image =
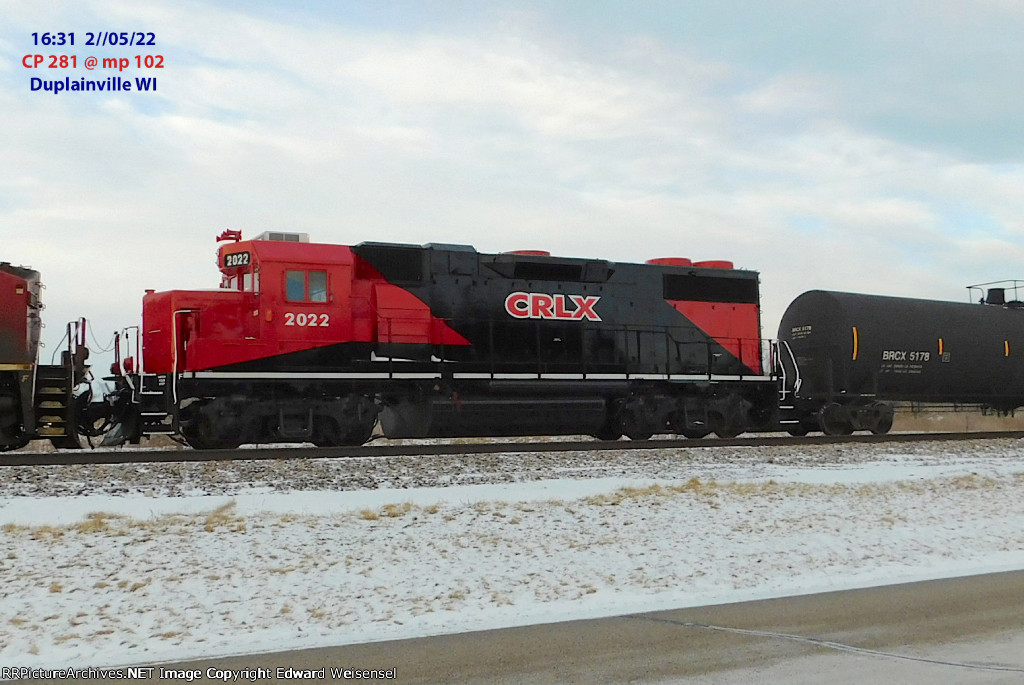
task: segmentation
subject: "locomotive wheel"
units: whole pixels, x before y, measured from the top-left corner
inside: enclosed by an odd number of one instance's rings
[[[330,447],[345,445],[344,439],[337,422],[332,417],[319,415],[315,418],[313,432],[311,440],[316,447]]]
[[[700,439],[705,437],[711,433],[711,429],[705,422],[697,420],[692,422],[688,422],[685,410],[680,410],[673,413],[670,417],[669,426],[676,435],[681,435],[690,439]]]
[[[351,428],[346,434],[344,444],[350,446],[357,446],[365,444],[369,440],[376,422],[372,422]]]
[[[342,413],[320,413],[315,416],[312,438],[312,442],[318,447],[355,446],[364,444],[371,436],[377,420],[377,406],[369,397],[352,395],[347,400]]]
[[[235,449],[242,443],[239,436],[226,435],[227,431],[219,430],[213,420],[208,413],[201,411],[186,429],[183,425],[182,432],[189,445],[194,449]]]
[[[734,438],[744,432],[745,426],[728,421],[724,415],[720,413],[713,413],[709,415],[712,432],[720,438],[729,439]]]
[[[617,441],[624,435],[619,427],[619,422],[617,418],[613,413],[609,413],[603,425],[598,430],[591,434],[595,439],[605,441]]]
[[[371,436],[378,419],[378,409],[376,403],[369,397],[364,395],[350,400],[350,410],[355,416],[355,421],[349,425],[344,437],[345,445],[357,446],[366,443]]]
[[[648,440],[653,436],[654,431],[644,414],[642,407],[635,404],[625,406],[619,417],[619,425],[622,433],[632,440]]]
[[[52,446],[58,449],[82,449],[83,447],[81,440],[81,436],[76,432],[70,435],[49,438]]]

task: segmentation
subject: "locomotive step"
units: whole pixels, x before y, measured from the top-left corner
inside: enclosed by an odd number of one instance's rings
[[[37,367],[36,378],[63,379],[68,377],[68,370],[66,367],[58,365],[40,365]]]
[[[66,436],[67,434],[66,430],[61,427],[43,426],[38,429],[37,434],[41,437],[57,437]]]
[[[66,409],[66,405],[62,402],[51,400],[45,400],[37,403],[37,408],[44,409]]]

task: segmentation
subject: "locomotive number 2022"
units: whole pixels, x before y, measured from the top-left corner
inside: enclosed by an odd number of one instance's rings
[[[284,315],[285,321],[284,326],[291,326],[320,327],[325,327],[329,326],[329,314],[313,314],[286,312]]]
[[[250,252],[238,252],[224,255],[224,268],[232,267],[245,266],[250,264]]]

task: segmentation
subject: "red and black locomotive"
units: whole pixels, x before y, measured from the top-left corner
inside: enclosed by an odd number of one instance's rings
[[[378,422],[385,437],[571,434],[642,439],[667,431],[699,438],[712,432],[724,437],[769,428],[777,421],[777,384],[761,342],[757,274],[720,261],[695,263],[681,258],[657,259],[643,265],[551,256],[538,250],[484,255],[465,245],[363,243],[352,247],[310,243],[304,234],[267,233],[245,242],[237,232],[225,232],[217,256],[222,279],[219,290],[149,292],[144,296],[140,359],[121,357],[115,364],[122,393],[129,395],[124,429],[130,440],[155,432],[178,432],[194,447],[229,448],[244,443],[306,440],[323,446],[365,443]]]
[[[847,434],[859,429],[885,434],[892,426],[894,401],[982,404],[1006,413],[1024,404],[1024,306],[1015,294],[1024,284],[989,288],[980,305],[813,291],[796,298],[783,318],[778,343],[761,340],[758,274],[725,262],[664,258],[639,264],[557,257],[536,250],[484,255],[465,245],[364,243],[348,246],[310,243],[305,234],[267,233],[244,242],[238,232],[226,231],[218,251],[219,289],[145,293],[141,327],[116,337],[115,389],[100,402],[91,402],[84,320],[70,325],[60,363],[39,364],[39,273],[0,263],[0,450],[18,448],[34,438],[50,438],[57,447],[80,447],[83,439],[104,435],[104,445],[161,433],[182,438],[196,448],[231,448],[243,443],[307,441],[324,446],[363,444],[377,428],[387,438],[584,434],[606,439],[672,433],[694,438],[771,430]]]

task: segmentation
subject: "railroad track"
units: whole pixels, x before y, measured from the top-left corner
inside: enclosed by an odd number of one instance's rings
[[[846,436],[763,436],[728,439],[675,439],[636,441],[560,441],[526,442],[455,443],[429,445],[415,444],[322,448],[311,447],[210,450],[171,449],[165,450],[85,450],[50,453],[12,452],[0,454],[0,466],[159,463],[251,460],[361,458],[397,456],[427,456],[521,452],[597,451],[661,449],[685,449],[744,446],[749,447],[901,442],[950,441],[1024,438],[1024,431],[991,431],[987,432],[866,434]]]

